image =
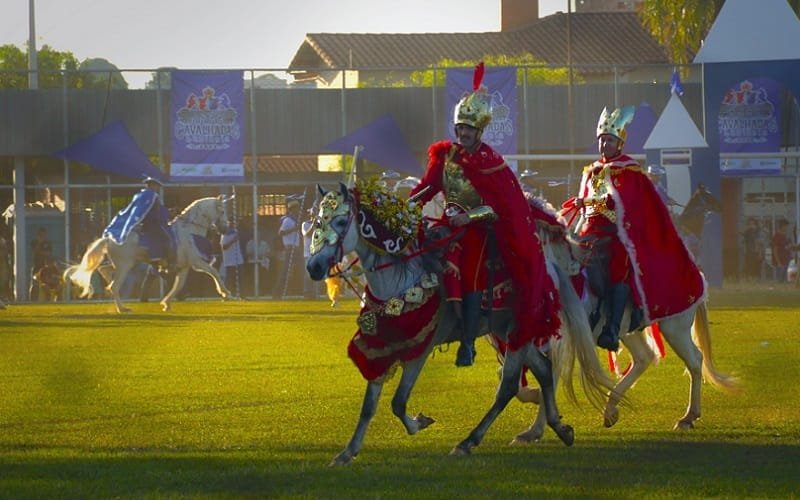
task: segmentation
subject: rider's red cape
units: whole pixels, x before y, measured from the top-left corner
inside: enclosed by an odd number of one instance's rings
[[[648,323],[681,313],[705,297],[705,284],[702,276],[690,253],[677,232],[666,206],[662,201],[653,183],[635,161],[626,155],[621,155],[604,163],[598,161],[584,170],[579,196],[585,196],[592,173],[605,164],[611,164],[613,182],[609,189],[615,203],[618,234],[634,266],[635,283],[642,301]]]
[[[429,150],[429,164],[421,183],[411,192],[412,196],[427,186],[433,187],[421,196],[420,200],[423,204],[443,189],[443,170],[445,158],[451,148],[456,147],[455,159],[462,167],[465,175],[481,196],[485,204],[491,206],[498,217],[493,224],[498,248],[512,281],[514,290],[513,308],[516,326],[509,339],[509,346],[513,351],[532,341],[537,345],[542,345],[552,337],[558,337],[560,303],[555,285],[547,273],[543,251],[536,235],[536,228],[530,207],[523,194],[515,176],[502,157],[485,143],[474,153],[468,153],[459,145],[445,140],[432,145]]]

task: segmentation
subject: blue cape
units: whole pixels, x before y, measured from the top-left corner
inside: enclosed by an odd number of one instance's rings
[[[103,236],[108,238],[117,244],[123,244],[132,231],[143,221],[153,207],[158,201],[158,194],[150,189],[143,189],[135,194],[132,200],[127,207],[120,211],[111,221],[104,231]]]

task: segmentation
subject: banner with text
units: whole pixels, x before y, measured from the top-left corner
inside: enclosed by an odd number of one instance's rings
[[[778,152],[781,144],[781,97],[782,87],[780,83],[769,78],[751,78],[737,83],[726,91],[720,108],[718,124],[720,152]],[[738,176],[780,174],[782,162],[779,158],[757,159],[721,159],[721,174]]]
[[[171,109],[172,123],[172,159],[170,171],[171,182],[238,182],[244,180],[243,154],[244,150],[243,127],[244,92],[243,75],[242,71],[219,71],[211,72],[174,70],[172,74],[172,105]]]
[[[517,111],[516,69],[509,67],[505,68],[487,68],[484,75],[483,84],[488,90],[492,112],[492,120],[483,133],[482,140],[498,152],[504,155],[509,154],[517,154]],[[446,74],[446,111],[447,127],[451,139],[455,140],[453,123],[454,109],[461,98],[473,90],[474,69],[447,69]]]

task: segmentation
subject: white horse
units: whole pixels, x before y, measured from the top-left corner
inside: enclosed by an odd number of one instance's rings
[[[423,265],[423,255],[415,253],[402,257],[377,251],[364,237],[373,229],[358,216],[359,206],[351,192],[342,184],[340,192],[325,192],[320,188],[322,199],[312,238],[312,255],[308,258],[306,267],[311,278],[317,281],[324,279],[333,265],[349,252],[356,251],[365,270],[370,294],[387,305],[401,297],[408,299],[410,291],[418,290],[428,274]],[[547,423],[568,447],[574,440],[573,428],[563,423],[556,405],[551,361],[531,343],[515,351],[507,352],[501,380],[492,406],[476,428],[451,451],[452,455],[467,455],[479,444],[493,422],[518,391],[519,378],[523,365],[531,368],[541,388],[541,400]],[[457,316],[441,295],[433,298],[436,312],[430,324],[434,330],[430,342],[417,357],[396,362],[402,367],[402,376],[392,401],[392,411],[402,422],[411,436],[435,421],[421,413],[411,418],[406,410],[410,394],[429,355],[435,346],[459,339]],[[584,387],[590,400],[603,401],[606,391],[613,385],[600,366],[596,356],[589,326],[581,305],[565,274],[552,267],[548,270],[557,273],[553,279],[566,293],[561,296],[563,330],[576,348],[587,383]],[[342,465],[351,462],[361,450],[367,427],[375,413],[380,394],[387,374],[368,381],[359,419],[352,437],[345,448],[333,460],[331,465]],[[491,315],[492,331],[505,341],[514,327],[512,313],[497,311]],[[391,322],[390,313],[377,308],[373,313]],[[488,319],[484,316],[481,321],[481,334],[489,333]],[[381,338],[381,330],[377,329],[373,335]],[[367,307],[372,307],[368,298]],[[375,200],[364,200],[368,204]]]
[[[705,300],[700,300],[682,313],[657,321],[662,335],[685,365],[690,379],[690,399],[685,413],[673,427],[678,430],[694,429],[694,422],[701,417],[701,385],[703,378],[718,388],[731,391],[737,388],[738,383],[735,378],[717,371],[713,361],[707,308]],[[619,404],[625,393],[633,385],[649,366],[660,358],[648,339],[648,332],[641,328],[621,335],[620,340],[628,350],[632,359],[630,368],[618,381],[608,399],[603,413],[604,427],[611,427],[619,420]],[[585,261],[580,253],[585,251],[565,232],[563,237],[544,238],[545,253],[556,261],[559,268],[573,274],[581,271],[581,262]],[[539,440],[544,433],[544,416],[541,407],[537,418],[527,431],[517,436],[516,442],[531,442]],[[584,302],[586,315],[595,310],[599,299],[591,292],[587,282]],[[595,326],[593,336],[596,341],[606,320],[606,314],[604,310],[600,319]],[[630,303],[626,308],[621,322],[622,330],[626,330],[629,324],[631,308]],[[557,359],[553,361],[569,364],[568,360]],[[555,348],[555,354],[561,352]]]
[[[190,268],[207,274],[214,280],[217,291],[225,300],[233,294],[226,288],[217,271],[204,257],[195,244],[195,237],[205,238],[209,229],[213,226],[222,231],[227,223],[227,198],[223,195],[195,200],[170,222],[170,227],[174,232],[177,244],[176,253],[176,266],[177,274],[170,291],[161,301],[162,311],[169,311],[172,298],[183,288]],[[139,234],[134,230],[120,246],[106,237],[99,238],[89,245],[79,264],[69,267],[64,273],[64,280],[68,279],[82,288],[81,297],[91,297],[94,293],[91,278],[92,273],[100,268],[106,254],[113,268],[113,276],[105,276],[109,282],[107,288],[111,294],[118,313],[131,311],[121,301],[120,290],[130,271],[138,261],[148,262],[146,247],[139,245]]]

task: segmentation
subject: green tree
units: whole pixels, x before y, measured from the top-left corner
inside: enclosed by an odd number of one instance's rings
[[[687,64],[691,63],[726,0],[644,0],[640,8],[639,13],[643,25],[665,49],[671,62],[675,64]],[[800,14],[800,0],[788,0],[789,4],[795,13]],[[758,8],[754,3],[754,8]]]
[[[128,84],[119,70],[116,65],[103,58],[91,58],[83,61],[78,68],[81,72],[87,72],[83,75],[86,82],[86,87],[107,87],[109,86],[113,89],[128,89]]]
[[[44,44],[37,52],[37,61],[39,73],[38,78],[39,88],[59,88],[63,85],[65,76],[68,88],[106,88],[110,74],[112,79],[112,87],[117,88],[127,88],[127,84],[116,66],[103,59],[88,59],[81,64],[70,51],[58,51]],[[0,47],[0,88],[7,89],[23,89],[28,87],[28,52],[14,45],[7,44]],[[85,69],[97,69],[98,64],[109,70],[108,74],[78,71],[83,64]]]
[[[526,80],[529,85],[560,85],[567,84],[569,77],[567,68],[561,67],[552,68],[542,61],[535,59],[529,52],[515,56],[501,55],[487,55],[480,59],[489,67],[513,66],[518,68],[517,73],[517,84],[522,85]],[[436,86],[444,86],[446,82],[445,73],[448,68],[455,68],[474,67],[480,60],[456,60],[444,58],[423,70],[415,71],[403,78],[396,77],[391,75],[385,76],[380,80],[368,78],[362,78],[359,87],[401,87],[408,86],[429,87],[433,86],[435,81]]]
[[[145,83],[145,89],[158,89],[167,90],[171,89],[171,71],[179,69],[176,67],[161,67],[151,73],[151,79]]]

